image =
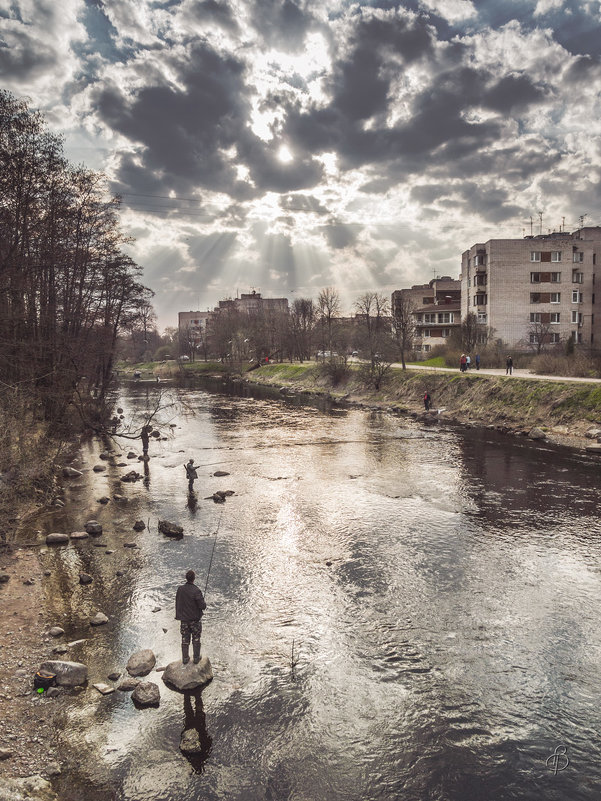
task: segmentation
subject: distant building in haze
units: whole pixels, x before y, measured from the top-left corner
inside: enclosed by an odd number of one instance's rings
[[[448,276],[433,278],[429,283],[393,291],[391,298],[392,317],[399,304],[405,302],[411,305],[415,331],[414,346],[416,350],[427,353],[436,345],[446,344],[453,330],[461,325],[461,282]]]

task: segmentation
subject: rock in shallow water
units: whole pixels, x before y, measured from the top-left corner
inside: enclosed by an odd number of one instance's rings
[[[160,693],[158,685],[152,682],[139,682],[133,692],[131,697],[137,707],[159,706],[160,702]]]
[[[185,754],[200,754],[203,750],[197,729],[187,729],[183,731],[180,740],[180,750]]]
[[[209,660],[206,656],[201,658],[199,663],[195,664],[191,661],[185,665],[180,661],[175,661],[169,664],[163,673],[162,678],[165,684],[171,688],[183,692],[188,692],[199,688],[211,681],[213,677],[212,668]]]
[[[10,779],[6,779],[2,788],[5,797],[13,801],[57,801],[58,797],[53,790],[51,784],[45,779],[38,775],[22,778]]]
[[[181,536],[183,533],[183,528],[177,524],[164,520],[159,520],[158,524],[158,528],[160,532],[167,536]]]
[[[108,623],[109,618],[104,614],[102,612],[98,612],[90,621],[91,626],[97,626],[102,625]]]
[[[117,690],[124,692],[130,692],[134,690],[140,682],[140,679],[130,678],[126,678],[117,686]]]
[[[142,649],[131,656],[128,661],[126,668],[130,676],[145,676],[152,670],[156,663],[156,657],[151,649]]]
[[[69,536],[65,534],[61,533],[51,533],[46,536],[46,544],[63,544],[69,542]]]
[[[42,663],[39,670],[55,674],[57,685],[64,686],[75,686],[84,684],[87,680],[87,667],[82,663],[58,660],[49,660]]]

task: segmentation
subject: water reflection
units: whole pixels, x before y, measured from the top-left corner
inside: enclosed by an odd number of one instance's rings
[[[124,664],[132,651],[151,646],[164,665],[179,654],[179,635],[172,615],[176,579],[190,567],[207,577],[218,527],[202,641],[216,677],[200,699],[184,699],[184,729],[194,729],[204,744],[197,772],[181,771],[182,701],[173,693],[164,693],[158,710],[140,713],[122,693],[105,702],[87,693],[70,703],[67,731],[76,767],[59,782],[67,798],[92,787],[102,801],[116,793],[124,801],[302,798],[306,801],[411,798],[469,801],[492,798],[563,798],[592,800],[601,777],[599,693],[601,575],[598,467],[562,452],[485,432],[430,429],[385,414],[348,410],[341,414],[260,393],[251,398],[239,387],[235,396],[191,390],[186,397],[191,413],[179,417],[169,442],[154,442],[147,472],[153,483],[127,485],[127,502],[98,506],[96,498],[115,493],[122,470],[112,465],[101,475],[88,471],[67,493],[67,508],[43,521],[48,530],[75,530],[87,516],[97,516],[105,527],[106,550],[86,540],[44,556],[52,573],[47,584],[53,619],[64,620],[68,638],[85,631],[88,640],[77,653],[97,681]],[[582,770],[550,776],[544,761],[562,741]],[[128,416],[140,415],[151,401],[147,388],[135,387],[122,400]],[[196,499],[188,494],[182,464],[192,456],[199,467]],[[184,537],[176,542],[156,532],[157,518],[181,523]],[[101,608],[112,619],[106,630],[90,632],[86,617]],[[76,578],[82,569],[95,575],[94,584],[80,589]],[[236,492],[218,507],[207,497],[230,488]],[[131,534],[134,519],[153,520],[145,533]],[[291,674],[292,641],[299,660]],[[122,547],[135,535],[137,550]],[[85,457],[93,465],[98,453],[92,449]],[[107,742],[119,750],[106,757]]]
[[[184,755],[191,765],[196,773],[203,773],[204,765],[210,755],[213,741],[207,730],[202,698],[202,690],[193,693],[189,692],[183,694],[184,720],[184,729],[182,733],[182,737],[188,732],[194,731],[198,739],[198,752],[183,751]]]

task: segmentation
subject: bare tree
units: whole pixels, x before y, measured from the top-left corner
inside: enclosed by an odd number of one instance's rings
[[[369,364],[364,367],[363,372],[368,383],[373,386],[376,390],[380,388],[383,379],[390,369],[393,361],[393,343],[391,337],[391,323],[389,315],[389,301],[383,294],[374,292],[366,292],[355,304],[357,312],[359,330],[362,334],[363,348],[369,355]]]
[[[333,328],[335,319],[339,316],[340,310],[340,298],[336,289],[332,287],[328,287],[321,290],[318,297],[317,306],[317,314],[322,330],[322,346],[328,345],[321,350],[328,350],[332,354]]]
[[[415,320],[414,316],[415,306],[408,298],[400,297],[396,295],[392,310],[392,335],[401,359],[402,369],[406,371],[406,363],[405,359],[406,353],[412,349],[415,335]]]

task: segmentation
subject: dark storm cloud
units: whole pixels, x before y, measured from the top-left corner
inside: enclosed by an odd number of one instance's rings
[[[333,249],[343,249],[355,243],[358,235],[363,227],[356,226],[350,227],[334,221],[327,225],[320,226],[318,230],[322,232],[326,238],[329,246]]]
[[[461,200],[461,204],[466,211],[472,214],[475,209],[486,220],[493,223],[499,223],[515,217],[521,217],[524,211],[521,207],[507,202],[509,198],[509,194],[506,190],[492,186],[483,185],[478,183],[465,182],[456,190]]]
[[[225,2],[216,2],[216,0],[200,0],[189,5],[189,11],[192,16],[201,21],[209,22],[219,26],[225,30],[235,34],[239,33],[240,29],[238,23],[234,17],[230,6]]]
[[[53,69],[59,60],[59,55],[50,45],[46,45],[29,35],[26,29],[10,31],[10,44],[0,35],[0,73],[4,79],[15,79],[20,82],[33,79]]]
[[[292,51],[298,50],[302,45],[308,30],[316,24],[312,15],[299,7],[293,0],[253,0],[250,13],[251,24],[267,45],[281,49]]]
[[[144,148],[139,155],[141,168],[162,176],[163,187],[191,191],[196,185],[242,197],[249,193],[248,186],[236,179],[234,168],[222,151],[237,143],[245,126],[248,114],[243,77],[244,67],[236,58],[220,56],[205,43],[199,42],[191,50],[185,64],[179,64],[182,89],[165,83],[140,88],[133,96],[126,96],[115,86],[103,88],[96,96],[96,105],[102,120],[112,128]],[[119,182],[126,184],[133,174],[131,163],[124,156],[122,169],[118,173]]]
[[[504,77],[493,87],[487,91],[483,99],[483,105],[503,113],[510,113],[515,110],[542,101],[546,95],[542,89],[534,85],[526,75],[510,75]]]
[[[277,158],[277,145],[269,145],[246,131],[238,143],[238,153],[243,162],[247,164],[254,182],[257,188],[264,191],[285,192],[315,187],[323,178],[323,166],[309,155],[301,155],[288,163],[284,163]]]

